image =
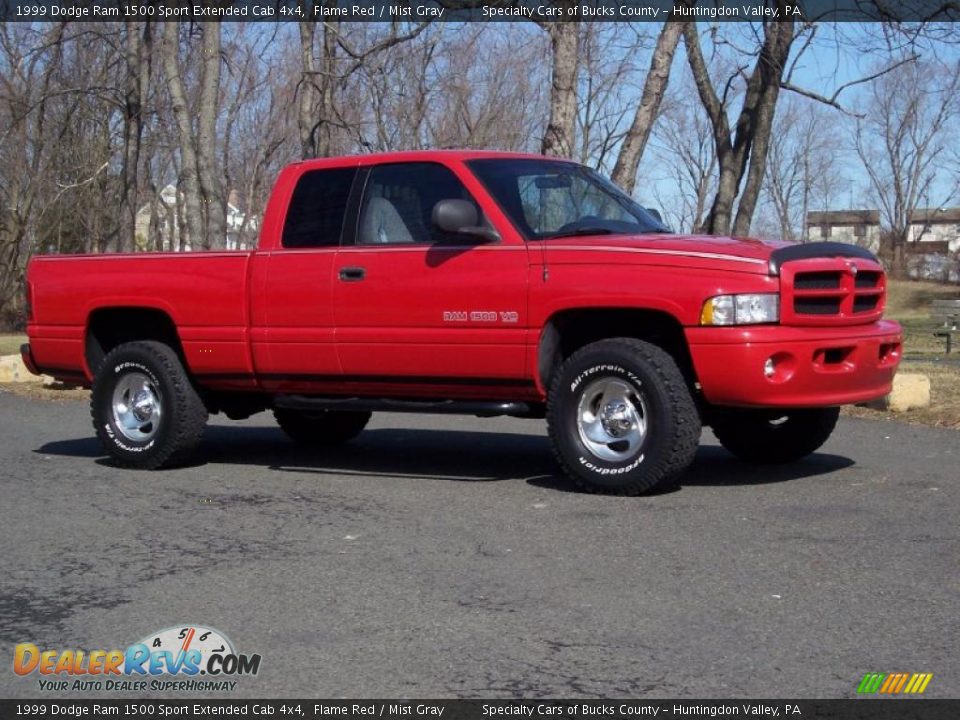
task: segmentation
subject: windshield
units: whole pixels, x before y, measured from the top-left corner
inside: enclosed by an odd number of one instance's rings
[[[649,212],[637,204],[625,193],[593,170],[571,162],[542,159],[498,159],[472,159],[467,164],[497,202],[526,240],[538,240],[579,235],[665,233],[671,231]]]

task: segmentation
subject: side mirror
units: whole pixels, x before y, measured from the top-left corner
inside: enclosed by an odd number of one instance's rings
[[[661,213],[655,208],[645,208],[646,211],[655,219],[662,224],[663,220]]]
[[[437,202],[432,211],[432,223],[439,229],[447,233],[470,236],[486,242],[495,242],[500,240],[500,236],[494,229],[480,225],[478,213],[474,203],[461,199],[446,199]]]

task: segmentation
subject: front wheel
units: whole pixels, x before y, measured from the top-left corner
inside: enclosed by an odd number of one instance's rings
[[[773,464],[796,461],[812,453],[822,446],[831,435],[837,423],[840,411],[838,407],[783,410],[726,410],[718,412],[711,422],[713,432],[723,447],[743,461]]]
[[[154,341],[137,341],[120,345],[109,352],[98,369],[93,384],[91,399],[91,413],[97,436],[108,453],[120,464],[131,468],[152,469],[180,464],[189,460],[199,444],[208,418],[208,413],[177,354],[167,345]]]
[[[554,377],[548,399],[547,420],[554,451],[563,470],[581,489],[615,494],[634,495],[667,485],[679,477],[692,460],[699,442],[701,427],[698,413],[684,378],[672,357],[656,345],[629,338],[616,338],[593,343],[580,349],[564,362]]]

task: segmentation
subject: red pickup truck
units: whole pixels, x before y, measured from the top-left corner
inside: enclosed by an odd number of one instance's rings
[[[864,249],[840,243],[798,244],[672,234],[659,219],[597,173],[572,162],[532,155],[441,150],[315,160],[292,164],[281,172],[263,218],[259,248],[254,251],[34,257],[28,268],[29,343],[21,351],[30,370],[92,386],[92,416],[97,435],[110,455],[125,466],[150,469],[184,462],[198,445],[210,412],[238,419],[271,408],[282,430],[298,442],[319,445],[347,441],[362,431],[374,410],[546,418],[556,457],[564,471],[584,489],[635,495],[676,479],[693,459],[703,424],[711,425],[722,445],[742,459],[765,462],[793,461],[816,450],[831,435],[841,406],[888,394],[901,354],[901,328],[883,318],[886,278],[877,259]]]

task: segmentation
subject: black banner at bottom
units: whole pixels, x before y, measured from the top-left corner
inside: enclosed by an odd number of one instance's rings
[[[672,720],[686,720],[690,718],[766,718],[862,720],[955,720],[960,717],[960,700],[943,700],[862,698],[847,700],[497,700],[312,700],[295,699],[275,700],[208,700],[202,699],[154,700],[81,699],[71,700],[0,700],[0,719],[29,718],[125,717],[146,718],[241,717],[369,720],[380,718],[391,720],[486,720],[638,720],[642,718],[668,718]]]

